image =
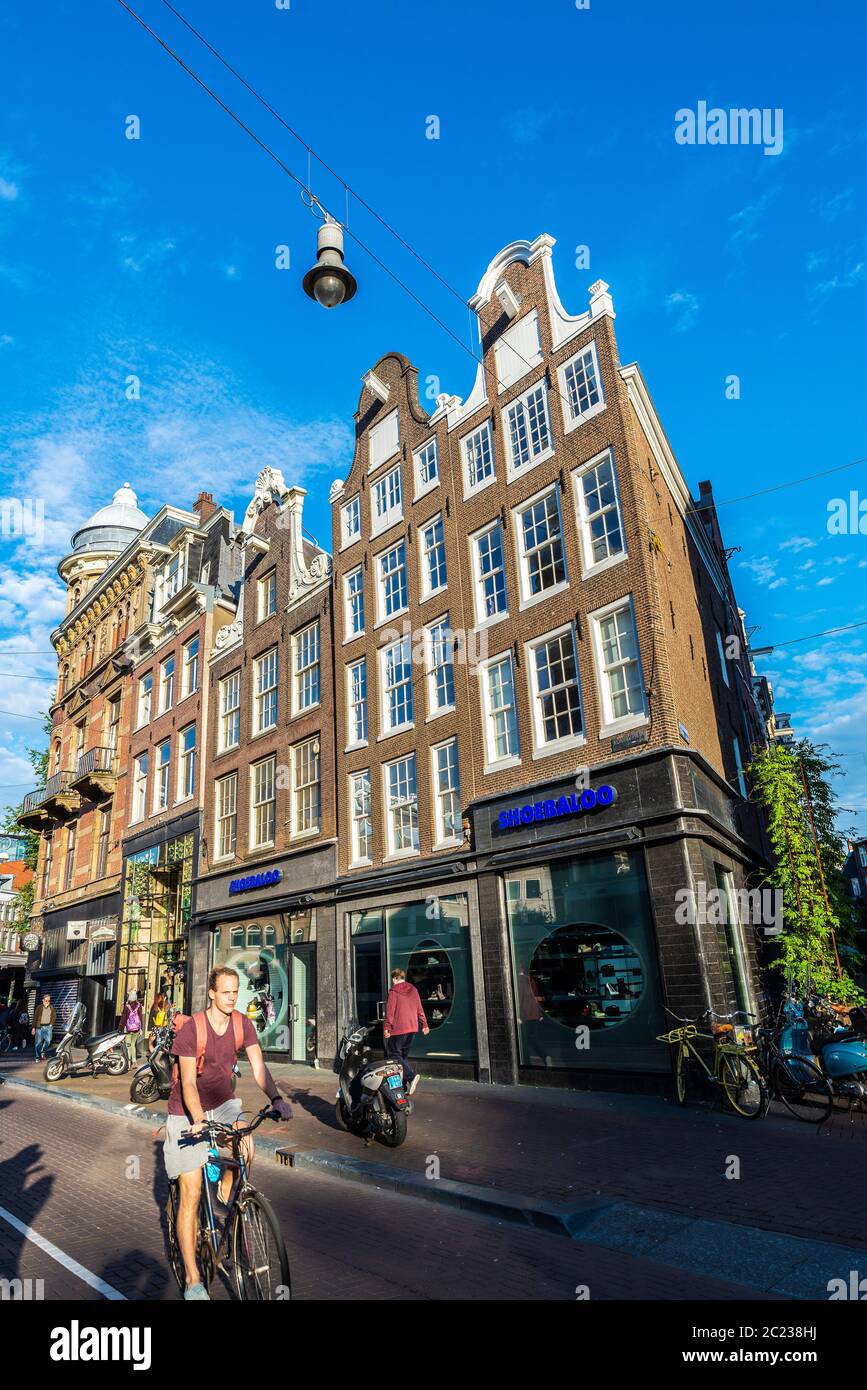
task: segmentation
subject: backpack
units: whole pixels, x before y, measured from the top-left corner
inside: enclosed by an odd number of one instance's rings
[[[125,1033],[141,1032],[142,1010],[142,1005],[138,1003],[131,1008],[130,1007],[125,1026]]]
[[[203,1068],[207,1041],[207,1031],[206,1016],[203,1010],[190,1016],[177,1013],[173,1020],[176,1035],[192,1016],[196,1029],[196,1067],[197,1075],[201,1074]],[[235,1009],[231,1015],[233,1027],[236,1063],[238,1052],[244,1047],[243,1015]]]

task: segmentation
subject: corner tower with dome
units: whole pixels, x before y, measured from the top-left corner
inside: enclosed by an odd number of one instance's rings
[[[131,636],[148,617],[152,584],[152,549],[141,541],[148,520],[128,482],[72,535],[69,552],[59,561],[58,572],[67,589],[66,613],[51,638],[58,657],[58,680],[52,708],[47,782],[25,797],[20,823],[39,834],[40,842],[31,928],[41,941],[29,957],[26,986],[52,995],[60,1027],[78,1001],[86,1005],[88,1031],[98,1031],[114,1019],[113,989],[122,866],[121,847],[127,792],[126,763],[132,704]]]

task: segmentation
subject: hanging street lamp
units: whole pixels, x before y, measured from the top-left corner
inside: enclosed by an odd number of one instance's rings
[[[303,282],[304,291],[324,307],[330,309],[350,300],[356,292],[357,282],[344,263],[344,241],[343,226],[327,216],[318,229],[317,242],[317,261],[304,277]]]

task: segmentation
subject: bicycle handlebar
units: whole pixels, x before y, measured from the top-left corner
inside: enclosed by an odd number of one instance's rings
[[[202,1123],[202,1131],[207,1130],[209,1137],[220,1134],[240,1140],[249,1135],[267,1118],[281,1119],[280,1113],[268,1104],[253,1119],[249,1125],[239,1129],[215,1120],[206,1118]],[[181,1132],[179,1142],[200,1142],[203,1136],[201,1132],[195,1134],[191,1128]]]
[[[703,1021],[713,1019],[720,1021],[727,1021],[735,1019],[739,1016],[749,1019],[755,1019],[756,1015],[739,1010],[728,1014],[720,1014],[711,1009],[705,1010],[695,1019],[681,1017],[668,1007],[663,1005],[664,1011],[679,1022],[696,1024]]]

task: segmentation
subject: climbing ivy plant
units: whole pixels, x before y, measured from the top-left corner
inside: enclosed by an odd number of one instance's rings
[[[826,756],[824,748],[803,740],[787,748],[777,743],[762,751],[749,766],[755,797],[765,812],[776,864],[767,879],[768,885],[783,892],[783,931],[777,939],[781,953],[773,966],[783,971],[798,988],[816,990],[840,1001],[861,1000],[861,994],[841,962],[853,956],[851,913],[844,892],[841,869],[846,855],[845,840],[836,832],[837,802],[829,777],[839,766]]]

